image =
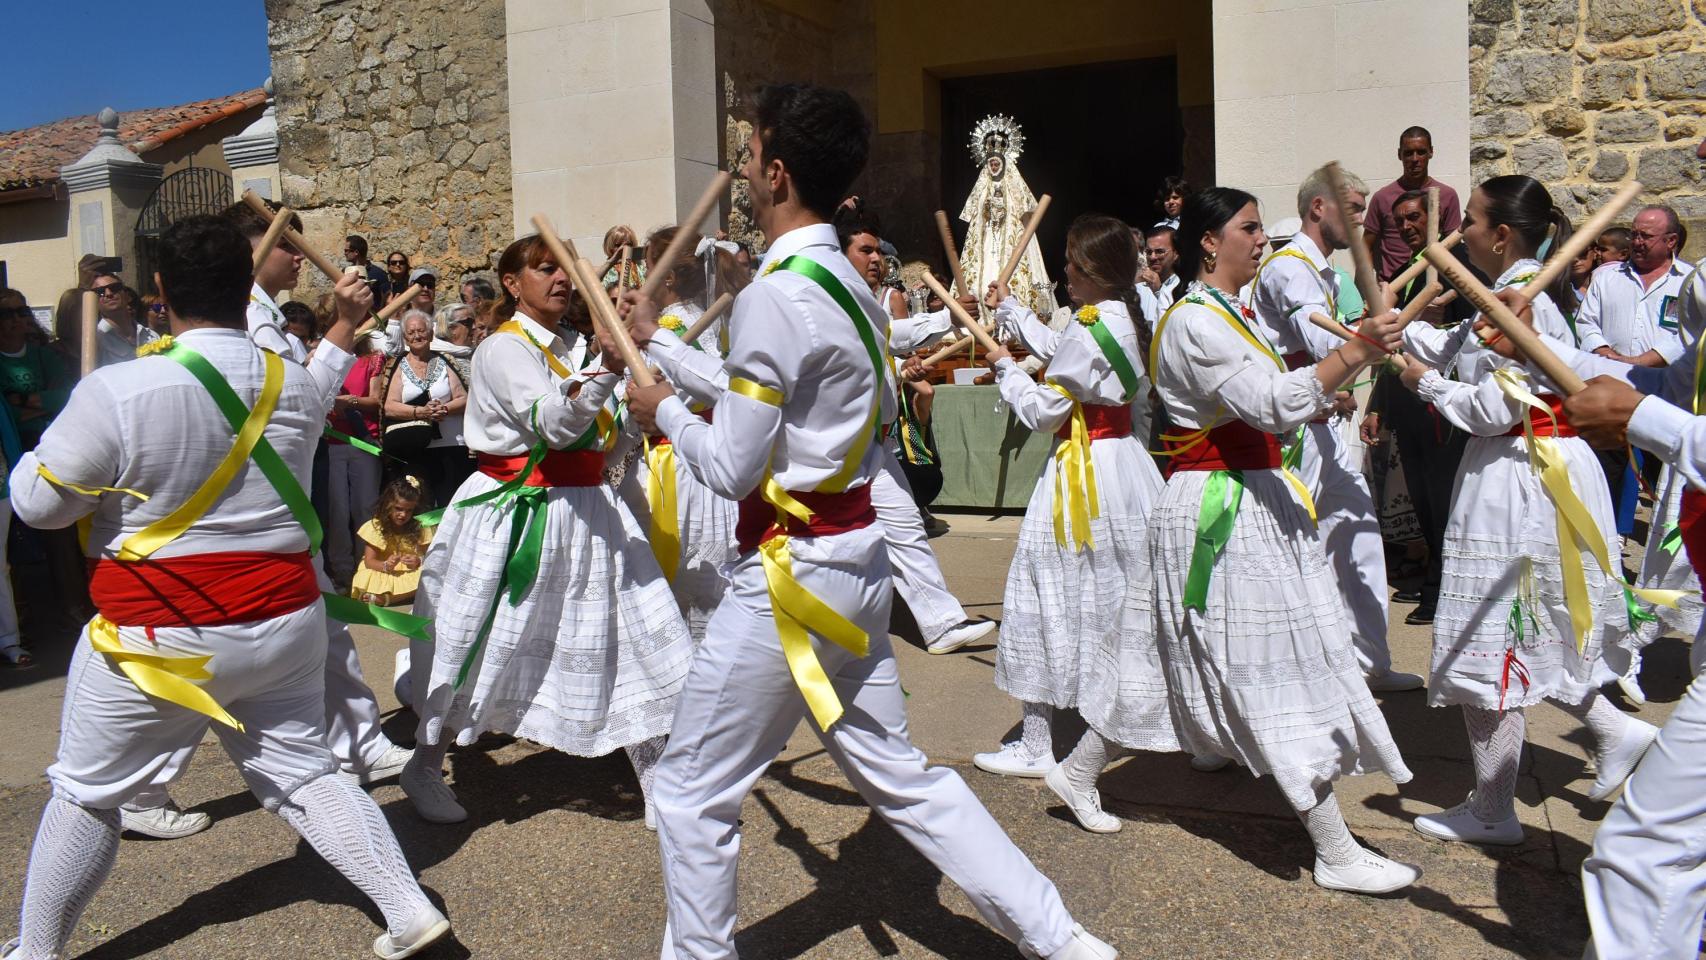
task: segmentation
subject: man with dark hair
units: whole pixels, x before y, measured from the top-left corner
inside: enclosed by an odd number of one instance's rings
[[[1439,227],[1442,236],[1460,228],[1462,219],[1459,197],[1453,188],[1431,177],[1428,171],[1434,150],[1429,131],[1419,126],[1411,126],[1400,135],[1398,154],[1403,171],[1398,179],[1374,192],[1369,198],[1363,220],[1363,241],[1367,244],[1377,272],[1381,280],[1391,280],[1412,258],[1412,254],[1392,217],[1392,208],[1398,197],[1409,191],[1438,188],[1440,196]]]
[[[630,406],[641,424],[669,436],[680,459],[716,493],[742,502],[737,534],[742,554],[692,665],[654,786],[668,910],[664,958],[733,958],[741,802],[809,710],[825,748],[876,810],[963,889],[982,915],[1028,955],[1061,960],[1111,960],[1117,953],[1073,923],[1052,884],[1035,869],[952,770],[932,767],[908,738],[905,702],[888,638],[890,569],[869,486],[880,466],[876,427],[894,416],[893,394],[885,390],[884,314],[838,246],[829,218],[866,161],[871,128],[856,103],[845,93],[798,84],[760,90],[746,174],[756,223],[771,243],[758,279],[736,300],[726,369],[731,379],[710,424],[692,414],[668,382],[629,391]],[[636,338],[652,345],[652,357],[672,376],[685,349],[656,323],[656,309],[634,290],[625,299]]]
[[[363,236],[352,234],[346,237],[344,253],[345,259],[352,265],[361,267],[372,292],[375,305],[382,306],[389,298],[390,285],[385,271],[369,260],[369,248],[366,240]]]
[[[98,366],[105,366],[134,359],[140,347],[160,337],[145,324],[133,305],[135,293],[115,275],[108,273],[96,273],[90,288],[97,296],[97,310],[100,316],[97,325]]]
[[[307,359],[305,344],[291,342],[277,298],[282,291],[294,288],[299,278],[304,255],[281,237],[254,274],[247,310],[248,334],[257,346],[303,364]],[[252,246],[257,246],[271,222],[245,203],[238,202],[225,209],[220,215],[234,225]],[[300,217],[292,212],[290,226],[299,233],[303,229]],[[275,201],[265,201],[275,213],[282,207]]]
[[[483,276],[477,275],[463,279],[460,289],[461,302],[467,305],[477,313],[482,304],[496,299],[496,292],[491,282]]]
[[[1182,282],[1174,270],[1177,259],[1175,229],[1169,226],[1157,225],[1144,232],[1144,247],[1149,267],[1159,278],[1159,284],[1155,291],[1158,309],[1164,311],[1169,308],[1177,297]]]
[[[379,957],[407,957],[445,934],[449,924],[421,892],[381,812],[353,781],[343,777],[325,741],[323,690],[326,632],[303,492],[318,431],[348,366],[354,330],[372,300],[363,282],[351,275],[337,285],[338,317],[306,368],[256,348],[245,335],[245,303],[251,282],[251,249],[230,219],[192,215],[162,234],[156,283],[169,310],[173,342],[154,355],[99,370],[78,384],[64,410],[13,474],[12,499],[20,517],[37,528],[63,528],[92,517],[87,549],[94,561],[90,590],[101,613],[90,622],[72,662],[58,757],[46,774],[54,788],[42,817],[26,878],[21,936],[0,953],[21,960],[56,958],[117,856],[120,803],[162,777],[212,728],[255,794],[379,906],[388,928],[373,945]],[[177,508],[206,496],[208,502],[186,520]]]

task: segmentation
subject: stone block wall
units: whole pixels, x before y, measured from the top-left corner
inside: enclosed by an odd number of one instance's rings
[[[414,265],[440,269],[441,303],[456,295],[448,288],[464,274],[489,269],[513,235],[504,0],[416,0],[401,4],[372,0],[266,0],[279,132],[283,201],[301,213],[309,242],[341,264],[342,238],[350,232],[365,235],[376,263],[392,249],[406,252]],[[322,286],[317,275],[307,285]]]
[[[1469,56],[1472,105],[1471,156],[1473,182],[1508,173],[1524,173],[1546,182],[1565,211],[1577,219],[1612,195],[1619,183],[1635,177],[1647,188],[1643,200],[1673,205],[1690,228],[1689,256],[1706,254],[1706,197],[1695,147],[1706,130],[1706,0],[1470,0]]]

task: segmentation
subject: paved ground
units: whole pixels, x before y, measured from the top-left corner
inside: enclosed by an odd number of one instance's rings
[[[1383,705],[1416,780],[1400,788],[1377,776],[1340,782],[1341,803],[1358,836],[1389,855],[1424,867],[1422,883],[1399,896],[1374,899],[1324,891],[1310,882],[1308,838],[1273,786],[1241,772],[1195,773],[1179,755],[1140,755],[1104,776],[1104,796],[1126,826],[1117,836],[1079,831],[1039,782],[992,778],[968,763],[1017,724],[1018,706],[991,686],[993,648],[934,658],[900,644],[915,739],[937,761],[957,768],[1026,852],[1054,879],[1077,918],[1133,958],[1578,957],[1586,934],[1577,871],[1607,806],[1585,799],[1584,732],[1554,707],[1532,710],[1518,806],[1529,836],[1523,846],[1493,852],[1432,842],[1411,830],[1412,817],[1459,801],[1471,785],[1465,734],[1456,711],[1427,709],[1422,693],[1389,695]],[[429,892],[453,917],[458,942],[434,950],[428,958],[654,958],[663,920],[656,843],[640,822],[639,792],[625,758],[575,759],[517,742],[494,739],[452,755],[453,777],[473,819],[455,827],[432,827],[418,820],[394,782],[374,791]],[[804,727],[745,807],[740,947],[747,960],[792,957],[1004,958],[1017,953],[982,924],[959,891],[868,812]],[[126,839],[114,873],[83,919],[70,954],[92,958],[361,957],[376,932],[376,914],[277,819],[257,809],[230,763],[210,743],[174,792],[183,805],[211,813],[218,823],[203,835],[170,843]],[[31,836],[46,792],[39,772],[52,757],[66,646],[42,640],[36,669],[0,675],[0,706],[10,735],[0,763],[0,859],[0,934],[13,925]],[[936,546],[954,588],[972,612],[996,616],[1018,520],[961,516]],[[1638,715],[1660,724],[1686,683],[1686,644],[1666,639],[1648,651],[1644,680],[1652,701]],[[1400,604],[1391,641],[1399,668],[1422,672],[1427,659],[1427,630],[1403,626]],[[388,709],[392,638],[369,632],[359,642]],[[407,715],[391,718],[395,738],[413,739]],[[1062,750],[1077,736],[1068,717],[1058,732]]]

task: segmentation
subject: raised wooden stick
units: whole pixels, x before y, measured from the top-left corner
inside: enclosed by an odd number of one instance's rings
[[[271,224],[262,238],[260,245],[252,252],[252,272],[258,274],[260,268],[278,242],[282,233],[288,226],[293,212],[287,205],[280,208],[274,216]]]
[[[957,339],[939,349],[921,361],[924,366],[931,367],[965,349],[970,345],[978,341],[972,336],[966,336]],[[985,328],[986,332],[991,328]]]
[[[699,319],[680,336],[684,343],[691,344],[704,334],[717,319],[732,306],[734,296],[728,293],[723,293],[707,308]]]
[[[689,250],[689,240],[696,241],[701,226],[727,191],[731,178],[727,171],[719,171],[712,179],[687,218],[680,223],[673,238],[650,270],[640,288],[641,295],[654,302],[659,289],[678,259]]]
[[[558,235],[544,215],[535,214],[531,219],[531,223],[560,267],[570,272],[583,299],[587,303],[596,325],[602,326],[615,342],[633,380],[642,387],[652,386],[655,381],[635,346],[624,323],[616,316],[614,307],[605,291],[600,278],[594,275],[591,263],[577,257]]]
[[[969,293],[959,254],[956,249],[948,216],[944,210],[937,210],[934,215],[942,245],[955,281],[955,292],[959,295],[965,295]]]
[[[1440,191],[1438,187],[1428,187],[1427,197],[1425,244],[1430,244],[1439,240],[1440,218]],[[1437,281],[1437,271],[1430,267],[1427,270],[1427,283],[1432,284]]]
[[[97,334],[99,318],[98,307],[98,294],[91,290],[87,290],[82,293],[80,320],[80,360],[82,377],[88,377],[98,366],[98,343]]]
[[[631,254],[631,247],[624,243],[619,252],[616,289],[618,297],[626,291],[626,283]],[[605,271],[601,271],[595,275],[602,282]]]
[[[1045,194],[1040,197],[1036,206],[1027,220],[1023,230],[1002,269],[998,279],[1001,285],[1008,285],[1021,260],[1052,200],[1051,195]],[[980,295],[981,291],[973,294]]]
[[[282,232],[283,240],[289,243],[335,284],[341,275],[339,271],[327,258],[310,248],[300,233],[287,225]],[[244,202],[271,222],[275,219],[271,208],[251,190],[245,190],[242,196]]]
[[[1418,256],[1414,261],[1387,283],[1387,289],[1394,292],[1394,296],[1419,275],[1425,271],[1430,272],[1430,282],[1438,278],[1425,257]],[[1455,230],[1439,241],[1447,250],[1455,248],[1462,238],[1461,230]]]
[[[396,297],[391,299],[357,328],[354,334],[358,337],[377,328],[406,307],[421,290],[419,283],[412,284]]]
[[[986,351],[999,349],[999,345],[980,323],[970,316],[960,304],[930,273],[925,273],[923,279],[927,286],[943,301],[950,313],[959,323]]]
[[[1353,260],[1356,287],[1363,299],[1368,310],[1373,311],[1380,305],[1390,305],[1391,300],[1381,288],[1366,243],[1358,242],[1360,238],[1349,214],[1350,193],[1338,163],[1334,161],[1325,165],[1324,170],[1335,199],[1336,214]]]
[[[1621,213],[1644,188],[1639,181],[1632,181],[1619,189],[1617,193],[1552,253],[1535,277],[1521,288],[1520,295],[1525,302],[1530,302],[1554,282],[1561,273],[1569,268],[1571,264]]]
[[[1586,385],[1571,367],[1544,345],[1539,336],[1446,250],[1438,243],[1424,249],[1424,256],[1430,260],[1442,276],[1477,308],[1481,314],[1500,329],[1527,358],[1568,395],[1581,391]]]
[[[1398,321],[1401,326],[1413,321],[1443,289],[1442,285],[1436,281],[1429,285],[1400,312]],[[1312,312],[1308,319],[1315,325],[1346,340],[1351,339],[1355,334],[1350,328],[1317,312]],[[1401,370],[1408,366],[1408,358],[1400,353],[1390,353],[1387,357]]]

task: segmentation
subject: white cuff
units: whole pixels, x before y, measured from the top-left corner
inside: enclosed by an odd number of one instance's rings
[[[1687,412],[1658,397],[1648,396],[1638,404],[1628,424],[1627,431],[1629,441],[1668,460],[1673,454],[1694,418]]]

